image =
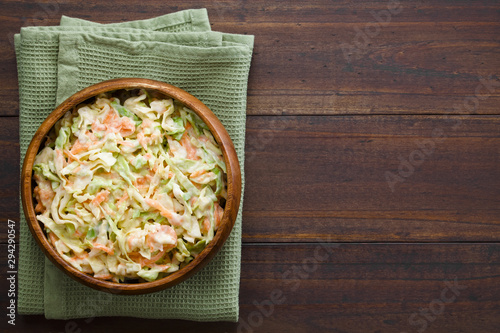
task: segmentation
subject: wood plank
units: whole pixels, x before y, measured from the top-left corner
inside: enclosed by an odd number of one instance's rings
[[[500,118],[495,116],[475,116],[445,119],[441,117],[389,116],[289,117],[250,117],[247,124],[246,159],[246,189],[244,203],[244,241],[308,241],[322,239],[351,242],[392,241],[497,241],[500,236],[500,134]],[[439,134],[447,137],[443,140],[432,135]],[[406,165],[410,158],[416,166]],[[427,147],[419,148],[424,142]]]
[[[240,295],[240,324],[224,323],[203,323],[203,332],[371,332],[375,329],[381,332],[414,332],[425,327],[425,332],[493,332],[500,326],[500,243],[490,244],[270,244],[247,244],[243,245],[242,273]],[[79,320],[73,321],[82,331],[103,332],[115,331],[134,332],[144,327],[144,320],[136,320],[129,318],[97,318],[91,321]],[[16,322],[17,328],[26,331],[48,332],[64,330],[69,321],[48,321],[40,316],[19,316]],[[147,320],[148,329],[159,329],[181,330],[187,332],[199,331],[200,324],[192,322],[164,320]],[[4,265],[6,253],[5,245],[0,245],[0,265]],[[0,306],[5,308],[8,300],[4,292],[0,297]],[[1,290],[7,290],[6,278],[2,275],[0,282]],[[271,299],[282,304],[269,305]],[[453,294],[452,285],[458,286]],[[7,325],[3,320],[0,325]]]
[[[457,32],[454,24],[419,25],[402,23],[384,28],[366,47],[354,48],[347,59],[340,45],[354,44],[356,24],[311,24],[296,26],[291,24],[269,25],[263,28],[257,24],[245,24],[238,32],[253,32],[260,37],[259,30],[272,31],[273,36],[267,36],[257,43],[249,83],[249,114],[434,114],[461,113],[466,96],[474,96],[476,89],[481,89],[485,95],[475,110],[478,114],[498,114],[499,92],[498,69],[500,65],[498,54],[498,39],[488,32],[500,31],[500,25],[485,26],[473,24],[462,27],[464,32],[459,38],[468,42],[456,42]],[[494,75],[492,93],[487,97],[478,77]],[[487,40],[479,36],[483,31],[489,36]]]
[[[342,242],[401,241],[497,241],[500,235],[500,163],[500,116],[474,116],[445,119],[440,116],[385,116],[255,117],[248,117],[246,149],[246,190],[244,200],[244,221],[243,238],[245,242],[333,240]],[[6,140],[2,146],[4,174],[0,218],[18,220],[18,167],[17,120],[5,117],[0,124],[0,132]],[[417,164],[422,150],[417,142],[426,142],[428,153],[423,161],[412,173],[402,166],[402,178],[398,169],[402,163],[398,157],[408,160],[411,154]],[[394,183],[394,193],[385,177],[388,171],[403,181]],[[441,142],[431,134],[438,128],[448,137]],[[6,242],[5,225],[0,225],[0,242]]]
[[[166,3],[156,0],[141,4],[128,0],[119,0],[108,3],[95,0],[86,1],[86,6],[82,6],[78,0],[70,0],[57,4],[30,3],[26,1],[5,0],[1,2],[11,14],[4,19],[12,23],[17,22],[34,25],[42,25],[57,24],[61,14],[72,15],[102,23],[109,23],[149,18],[160,13],[168,13],[191,8],[207,8],[211,20],[214,24],[222,22],[241,23],[254,22],[258,23],[279,22],[324,23],[332,22],[347,23],[362,23],[376,19],[370,11],[377,11],[388,10],[391,1],[370,1],[354,2],[346,0],[341,0],[333,2],[327,0],[305,1],[284,0],[271,2],[260,0],[251,1],[245,0],[234,1],[230,0],[221,0],[216,3],[211,3],[199,0],[192,1],[188,4],[178,1]],[[455,3],[443,0],[430,3],[420,0],[408,0],[394,3],[391,22],[470,22],[475,21],[496,22],[498,18],[498,2],[494,0],[479,0],[472,4],[468,2]],[[114,6],[119,6],[123,9],[123,13],[108,10]],[[19,14],[23,11],[27,14],[23,17]]]
[[[0,243],[5,243],[7,240],[7,219],[11,219],[19,222],[19,184],[20,180],[19,143],[19,122],[17,117],[2,117],[0,120],[0,185]],[[16,241],[18,238],[18,232],[16,232]],[[18,222],[15,227],[18,228]]]
[[[481,86],[480,77],[492,76],[492,91],[482,89],[480,93],[483,98],[474,112],[481,114],[499,114],[500,94],[499,67],[500,24],[498,18],[498,3],[487,1],[454,4],[446,1],[429,4],[419,1],[404,3],[401,12],[390,16],[390,24],[374,26],[377,21],[373,15],[387,9],[388,2],[346,2],[332,3],[326,0],[312,3],[284,1],[281,5],[262,1],[217,2],[212,4],[198,3],[167,7],[156,1],[143,4],[120,1],[120,7],[126,11],[118,13],[114,9],[117,3],[90,1],[86,8],[70,3],[44,10],[41,6],[14,1],[7,1],[4,9],[13,15],[0,23],[0,29],[9,32],[0,39],[0,56],[6,63],[1,68],[0,97],[4,102],[0,107],[0,115],[14,115],[18,113],[18,101],[14,49],[7,39],[23,25],[55,25],[62,13],[105,23],[152,17],[164,12],[207,5],[213,29],[227,32],[255,34],[256,42],[249,83],[248,113],[252,115],[289,114],[433,114],[461,113],[454,106],[462,106],[467,96],[474,96],[477,88]],[[363,37],[361,32],[367,27],[372,27],[372,33]]]

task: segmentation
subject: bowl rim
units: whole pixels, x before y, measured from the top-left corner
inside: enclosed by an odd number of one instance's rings
[[[27,224],[35,240],[45,254],[56,266],[73,279],[85,285],[98,290],[115,294],[132,295],[149,293],[159,291],[173,286],[189,278],[201,269],[215,256],[227,239],[235,223],[239,207],[241,195],[241,171],[234,145],[225,128],[220,121],[208,107],[195,97],[182,89],[164,82],[140,78],[120,78],[104,81],[87,87],[72,95],[53,110],[42,123],[35,133],[26,152],[21,173],[21,200]],[[227,190],[228,196],[219,228],[211,242],[187,265],[181,269],[163,278],[151,282],[131,283],[119,283],[97,279],[86,273],[81,272],[64,260],[49,242],[40,223],[36,218],[34,207],[33,188],[32,180],[34,160],[47,134],[57,121],[69,110],[87,100],[101,93],[123,89],[142,89],[140,88],[159,92],[180,102],[193,111],[206,123],[221,149],[226,163],[227,175]]]

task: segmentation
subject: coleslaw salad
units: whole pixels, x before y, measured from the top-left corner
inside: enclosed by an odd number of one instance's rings
[[[154,281],[180,269],[198,255],[213,238],[222,218],[227,192],[226,165],[220,148],[206,124],[192,111],[176,101],[142,89],[101,94],[86,104],[80,105],[64,115],[56,124],[45,142],[45,146],[36,156],[33,168],[34,174],[37,219],[43,224],[49,240],[61,257],[77,269],[99,279],[123,282],[131,280]]]

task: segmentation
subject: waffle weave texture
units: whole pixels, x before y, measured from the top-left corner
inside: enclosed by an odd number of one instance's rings
[[[124,77],[139,77],[167,82],[188,91],[207,105],[221,120],[233,140],[243,173],[247,84],[253,45],[253,36],[211,32],[206,9],[195,9],[169,14],[152,19],[104,25],[63,16],[59,27],[25,27],[15,38],[18,67],[20,99],[20,140],[21,162],[37,128],[53,109],[68,97],[87,86],[109,79]],[[122,316],[165,319],[182,319],[200,321],[237,321],[241,252],[241,205],[234,228],[222,249],[210,263],[193,277],[178,285],[160,292],[136,296],[114,295],[94,290],[73,281],[46,259],[31,235],[21,209],[18,310],[20,314],[43,314],[50,319],[63,319],[105,316]]]

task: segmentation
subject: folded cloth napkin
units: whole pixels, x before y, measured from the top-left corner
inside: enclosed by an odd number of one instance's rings
[[[169,14],[152,19],[105,25],[62,16],[60,27],[25,27],[15,38],[18,67],[20,99],[20,146],[22,163],[27,148],[35,131],[48,114],[67,97],[87,86],[109,79],[123,77],[139,77],[164,81],[186,90],[201,100],[217,115],[228,131],[234,143],[243,172],[247,81],[253,47],[253,36],[211,32],[206,9],[195,9]],[[32,238],[21,210],[18,310],[20,314],[42,314],[51,319],[83,318],[101,316],[128,316],[132,317],[205,321],[237,321],[241,250],[241,207],[232,233],[219,253],[206,267],[191,278],[176,286],[160,292],[136,296],[114,295],[94,290],[73,281],[47,260]]]

